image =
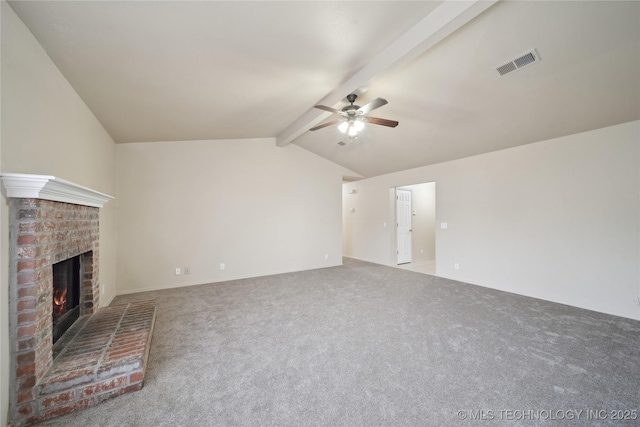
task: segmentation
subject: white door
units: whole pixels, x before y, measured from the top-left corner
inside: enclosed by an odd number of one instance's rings
[[[412,216],[411,191],[405,190],[396,190],[396,197],[397,219],[397,253],[398,257],[397,262],[399,264],[410,263],[412,260],[412,253],[411,224]]]

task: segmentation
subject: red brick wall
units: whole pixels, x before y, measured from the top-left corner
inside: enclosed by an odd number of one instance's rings
[[[52,264],[84,253],[81,259],[82,277],[80,302],[81,316],[91,314],[99,308],[99,208],[36,199],[10,199],[10,322],[12,365],[12,375],[10,395],[10,417],[16,425],[28,423],[38,417],[38,409],[35,400],[34,389],[52,364]]]

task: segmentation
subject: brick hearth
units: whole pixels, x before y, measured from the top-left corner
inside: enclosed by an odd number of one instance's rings
[[[142,388],[155,315],[155,306],[150,302],[146,301],[125,305],[103,308],[88,319],[75,336],[64,348],[38,386],[38,404],[40,408],[40,419],[47,419],[100,403],[108,399]]]

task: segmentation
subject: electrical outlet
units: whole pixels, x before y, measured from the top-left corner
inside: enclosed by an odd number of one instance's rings
[[[177,267],[179,268],[175,268],[175,275],[177,276],[181,274],[181,268]]]
[[[225,270],[225,265],[226,264],[222,263],[220,265],[220,270]]]
[[[328,259],[329,258],[329,254],[325,253],[324,256],[325,259]]]
[[[454,263],[454,268],[455,270],[459,270],[459,265],[458,263]]]
[[[184,267],[184,273],[185,275],[190,274],[190,267]]]

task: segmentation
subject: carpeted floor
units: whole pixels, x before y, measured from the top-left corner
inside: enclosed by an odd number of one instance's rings
[[[387,426],[640,425],[640,395],[640,322],[346,258],[344,266],[339,267],[116,297],[112,305],[147,299],[156,300],[157,316],[144,389],[41,425],[54,426]],[[614,418],[624,417],[637,419],[621,421]]]

